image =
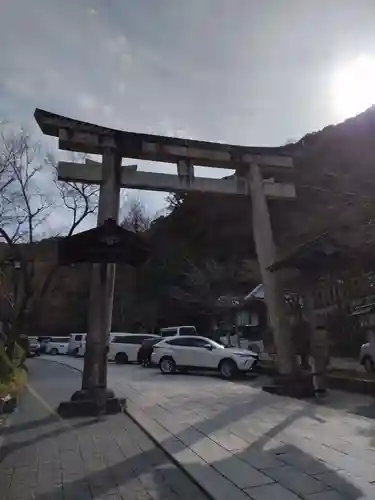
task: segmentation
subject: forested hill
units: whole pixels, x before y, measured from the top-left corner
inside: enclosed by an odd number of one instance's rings
[[[375,181],[375,106],[363,113],[335,126],[329,126],[318,132],[308,134],[298,142],[289,144],[280,149],[292,155],[295,162],[295,172],[292,178],[296,184],[297,198],[292,201],[269,201],[275,239],[282,253],[325,232],[332,234],[345,228],[349,239],[354,235],[359,244],[368,239],[369,225],[374,208],[373,204]],[[254,247],[252,238],[251,205],[248,199],[215,195],[190,194],[185,196],[181,204],[172,211],[171,215],[159,224],[156,232],[167,232],[170,238],[186,243],[202,260],[209,256],[221,261],[254,257]]]

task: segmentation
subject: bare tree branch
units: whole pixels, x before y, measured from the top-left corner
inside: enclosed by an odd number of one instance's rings
[[[153,219],[147,212],[145,207],[138,198],[131,198],[125,205],[125,215],[122,220],[121,226],[127,229],[136,233],[142,233],[148,231],[153,221]]]
[[[46,294],[51,290],[59,269],[57,264],[38,272],[39,264],[24,258],[24,252],[19,252],[19,242],[34,246],[47,227],[52,212],[60,209],[68,212],[69,225],[64,234],[71,236],[88,216],[95,213],[98,203],[98,187],[75,183],[57,182],[57,163],[52,155],[45,155],[38,144],[22,129],[15,132],[4,127],[0,133],[0,240],[8,246],[10,259],[6,258],[2,265],[14,266],[16,260],[18,273],[9,273],[8,280],[16,280],[22,295],[15,297],[16,286],[0,287],[0,297],[13,309],[11,335],[18,335],[23,316],[32,313],[36,316]],[[46,167],[52,168],[55,178],[50,180],[50,172]],[[6,274],[2,273],[2,285]]]
[[[67,209],[70,213],[71,223],[66,236],[71,236],[79,226],[88,216],[96,213],[98,204],[99,188],[100,187],[91,185],[72,182],[59,181],[57,173],[57,160],[51,155],[47,155],[47,163],[54,169],[55,175],[54,183],[60,198],[61,207]],[[87,157],[86,155],[74,155],[73,153],[71,162],[84,162]]]

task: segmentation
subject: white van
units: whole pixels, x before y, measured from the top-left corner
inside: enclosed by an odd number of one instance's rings
[[[70,337],[51,337],[51,340],[46,344],[45,353],[48,354],[54,355],[63,354],[67,354],[68,352]]]
[[[148,339],[157,338],[160,336],[149,334],[116,333],[111,333],[110,343],[109,347],[108,358],[109,361],[114,361],[119,364],[124,364],[130,362],[138,362],[138,352],[143,341]]]
[[[197,333],[195,326],[175,326],[177,327],[172,327],[164,328],[160,329],[160,336],[164,337],[168,337],[184,335],[196,335]]]
[[[80,345],[74,354],[77,357],[84,357],[86,350],[86,342],[87,334],[83,334],[84,336],[84,338],[80,344]],[[116,335],[122,335],[120,334],[110,333],[110,338],[109,343],[111,342],[112,338]]]
[[[68,354],[75,356],[77,355],[80,348],[86,341],[86,333],[74,333],[70,335],[68,351]]]

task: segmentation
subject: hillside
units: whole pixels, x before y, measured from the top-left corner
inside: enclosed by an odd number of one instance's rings
[[[372,199],[375,182],[375,106],[363,113],[335,126],[329,126],[318,132],[309,134],[296,143],[287,145],[279,150],[289,153],[295,160],[295,172],[292,178],[296,185],[297,199],[292,201],[270,201],[269,205],[276,242],[281,254],[325,232],[347,231],[349,240],[353,238],[355,233],[356,244],[360,245],[371,237],[372,229],[368,223],[374,210]],[[196,253],[203,256],[210,255],[225,260],[255,257],[252,237],[251,206],[248,199],[208,195],[187,195],[181,206],[172,212],[165,224],[175,236],[195,248]]]

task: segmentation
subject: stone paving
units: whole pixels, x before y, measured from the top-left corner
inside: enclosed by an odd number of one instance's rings
[[[226,382],[214,377],[189,376],[183,375],[163,376],[155,369],[143,369],[137,366],[123,366],[109,365],[109,383],[119,396],[127,396],[129,414],[192,476],[214,499],[293,500],[302,498],[306,500],[375,499],[375,403],[370,397],[333,391],[327,404],[322,405],[279,397],[260,391],[261,380]],[[82,367],[82,360],[66,358],[62,362],[70,363],[78,368]]]
[[[45,361],[31,361],[30,366],[30,389],[23,397],[19,409],[11,418],[0,453],[0,500],[90,500],[95,499],[122,500],[207,500],[206,495],[177,467],[167,457],[128,416],[124,414],[108,417],[99,422],[95,419],[78,419],[63,421],[52,411],[59,401],[69,397],[80,381],[79,373],[62,365]]]

